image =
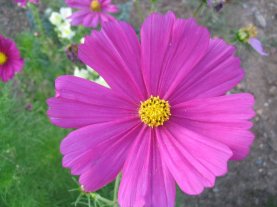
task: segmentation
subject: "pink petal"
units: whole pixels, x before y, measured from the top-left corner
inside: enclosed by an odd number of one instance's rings
[[[248,129],[252,127],[252,123],[248,120],[252,118],[255,114],[254,109],[253,111],[254,100],[253,96],[249,94],[238,94],[236,95],[232,95],[202,99],[198,99],[182,103],[173,107],[172,112],[174,120],[183,126],[197,133],[227,145],[232,150],[233,154],[232,160],[243,159],[248,153],[254,138],[254,135]]]
[[[175,183],[167,168],[162,162],[157,144],[157,140],[153,130],[147,128],[139,134],[136,139],[131,148],[124,166],[122,174],[122,180],[120,185],[119,194],[119,200],[120,206],[124,207],[149,206],[170,207],[174,207],[175,193]]]
[[[52,123],[61,127],[68,128],[78,128],[92,124],[110,121],[119,119],[123,117],[128,118],[134,118],[138,119],[136,105],[132,105],[127,101],[116,95],[109,89],[101,86],[93,82],[73,76],[61,76],[56,81],[56,89],[58,96],[47,101],[49,107],[48,114]]]
[[[69,18],[71,19],[71,24],[74,25],[78,25],[82,24],[85,17],[87,16],[91,16],[91,12],[90,12],[86,10],[82,10],[77,12],[76,12],[72,14]]]
[[[140,68],[140,46],[135,32],[131,26],[123,22],[115,21],[117,22],[108,22],[103,25],[103,29],[99,32],[94,31],[91,36],[86,37],[85,43],[79,47],[79,57],[83,62],[91,67],[99,73],[106,81],[113,90],[116,90],[138,102],[145,97],[145,88]]]
[[[77,0],[65,0],[65,3],[70,7],[80,9],[86,9],[90,8],[90,6],[91,0],[81,0],[83,1]]]
[[[204,187],[213,187],[214,185],[216,176],[224,175],[227,171],[227,162],[232,155],[231,150],[226,146],[220,143],[197,134],[183,127],[172,122],[169,122],[166,127],[160,128],[157,132],[157,138],[162,158],[177,183],[184,192],[191,195],[199,194],[203,191]]]
[[[235,50],[233,46],[226,44],[223,40],[217,39],[212,39],[210,43],[209,49],[207,53],[203,58],[191,71],[177,88],[175,92],[170,96],[171,103],[175,103],[182,102],[196,98],[203,98],[217,96],[224,94],[231,89],[243,79],[244,73],[240,65],[240,60],[234,56]]]
[[[148,95],[157,95],[159,78],[162,71],[162,67],[164,63],[163,60],[165,56],[169,46],[171,39],[171,33],[173,25],[175,20],[175,16],[172,12],[168,12],[165,16],[157,13],[151,14],[144,22],[141,29],[141,40],[142,64],[142,69],[144,73],[144,76],[148,91]]]
[[[268,56],[268,53],[265,52],[263,48],[262,43],[256,38],[250,38],[249,41],[249,43],[252,47],[254,49],[261,55],[264,56]]]
[[[63,160],[63,166],[71,169],[71,173],[75,175],[80,175],[80,183],[87,192],[96,191],[115,179],[115,178],[122,168],[126,158],[129,149],[134,140],[133,138],[138,134],[141,128],[141,124],[136,121],[127,120],[115,121],[107,123],[88,126],[72,132],[61,142],[61,151],[64,155]]]
[[[118,11],[118,7],[114,5],[108,5],[104,7],[103,10],[103,11],[111,13],[117,13]]]
[[[166,98],[172,91],[176,90],[176,86],[181,82],[186,75],[203,56],[208,48],[209,40],[209,33],[206,29],[196,24],[196,22],[192,19],[188,20],[176,19],[174,13],[170,12],[165,15],[165,16],[155,13],[149,16],[144,23],[141,30],[141,37],[143,70],[145,78],[145,81],[148,87],[148,95],[159,95]]]

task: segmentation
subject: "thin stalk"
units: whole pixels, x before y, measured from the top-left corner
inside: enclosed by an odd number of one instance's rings
[[[143,22],[143,18],[144,20],[142,9],[140,3],[139,5],[139,0],[134,0],[134,2],[136,9],[137,10],[140,21],[141,22]]]
[[[114,202],[101,196],[98,194],[95,195],[91,197],[95,198],[94,199],[99,201],[109,206],[113,206]]]
[[[201,2],[198,7],[197,7],[193,13],[193,16],[196,17],[197,17],[203,6],[206,4],[205,1],[201,0]]]
[[[120,173],[116,178],[115,184],[114,187],[114,193],[113,197],[114,207],[115,207],[119,206],[117,205],[118,201],[117,197],[118,193],[118,190],[121,176]]]

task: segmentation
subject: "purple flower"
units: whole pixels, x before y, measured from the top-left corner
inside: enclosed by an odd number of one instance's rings
[[[251,24],[247,26],[240,29],[237,33],[237,39],[241,42],[250,44],[251,47],[255,50],[261,55],[266,56],[269,54],[264,51],[264,50],[261,42],[256,38],[257,34],[258,34],[257,29],[254,25]]]
[[[178,19],[171,11],[164,15],[156,13],[150,15],[143,24],[139,40],[135,31],[129,24],[119,21],[105,23],[100,31],[94,31],[78,49],[79,57],[83,62],[97,71],[105,80],[111,88],[107,88],[87,80],[72,76],[61,76],[56,81],[56,96],[48,100],[49,109],[48,114],[53,124],[66,128],[77,128],[62,141],[60,149],[63,156],[63,166],[71,169],[72,175],[80,175],[79,181],[86,192],[95,191],[113,181],[118,174],[123,172],[119,190],[119,203],[121,207],[139,207],[144,206],[173,207],[175,202],[176,182],[186,194],[195,195],[201,193],[205,187],[213,188],[217,176],[221,176],[227,173],[227,164],[229,160],[239,160],[246,157],[254,138],[249,129],[253,126],[250,120],[255,114],[253,109],[254,97],[250,94],[245,93],[230,95],[225,94],[244,78],[239,58],[235,57],[235,48],[218,38],[212,39],[207,29],[197,24],[194,19]]]
[[[15,42],[10,39],[6,38],[0,34],[0,78],[3,82],[7,82],[8,80],[12,79],[15,73],[21,71],[23,67],[24,63],[23,59],[20,57],[20,53],[16,46]]]
[[[29,2],[34,4],[38,4],[39,2],[39,0],[14,0],[17,1],[15,2],[19,4],[18,5],[22,7],[26,7],[27,3]]]
[[[67,5],[70,7],[75,8],[80,10],[76,12],[71,16],[69,17],[72,21],[71,22],[72,25],[82,25],[86,27],[97,27],[99,23],[103,24],[105,22],[110,21],[114,21],[115,19],[114,17],[109,14],[110,13],[115,13],[119,10],[118,9],[115,5],[111,4],[111,0],[66,0]]]

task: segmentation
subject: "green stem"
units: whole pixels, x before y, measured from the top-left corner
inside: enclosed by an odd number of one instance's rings
[[[32,12],[33,17],[39,32],[41,36],[44,36],[44,30],[42,22],[40,16],[38,9],[36,6],[30,3],[28,3],[28,6]]]
[[[105,204],[109,206],[113,206],[114,202],[101,196],[98,194],[91,194],[92,198]]]
[[[197,7],[193,13],[193,16],[196,17],[198,16],[198,14],[204,5],[206,4],[205,1],[201,0],[201,2],[198,7]]]
[[[119,206],[117,205],[118,201],[117,197],[119,185],[121,177],[120,173],[116,178],[115,184],[114,187],[114,193],[113,197],[114,207],[115,207]]]
[[[142,9],[140,3],[139,5],[139,0],[134,0],[134,2],[136,9],[137,10],[140,21],[141,22],[143,22],[143,17],[144,19]]]
[[[157,1],[151,1],[151,12],[153,12],[157,11]]]

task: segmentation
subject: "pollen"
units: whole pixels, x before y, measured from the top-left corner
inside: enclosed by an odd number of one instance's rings
[[[171,115],[169,102],[165,100],[159,98],[159,96],[150,96],[150,98],[145,101],[141,102],[141,104],[139,110],[139,114],[142,122],[151,127],[151,128],[160,126],[164,124],[164,122],[168,121]]]
[[[90,6],[91,10],[95,12],[100,12],[101,10],[101,2],[100,4],[99,0],[92,0]]]
[[[247,42],[250,38],[255,38],[257,35],[258,34],[257,29],[253,24],[249,24],[249,25],[240,29],[238,33],[239,40],[243,42]]]
[[[1,52],[0,53],[0,65],[4,65],[7,61],[8,58],[7,58],[6,54],[5,54]]]

